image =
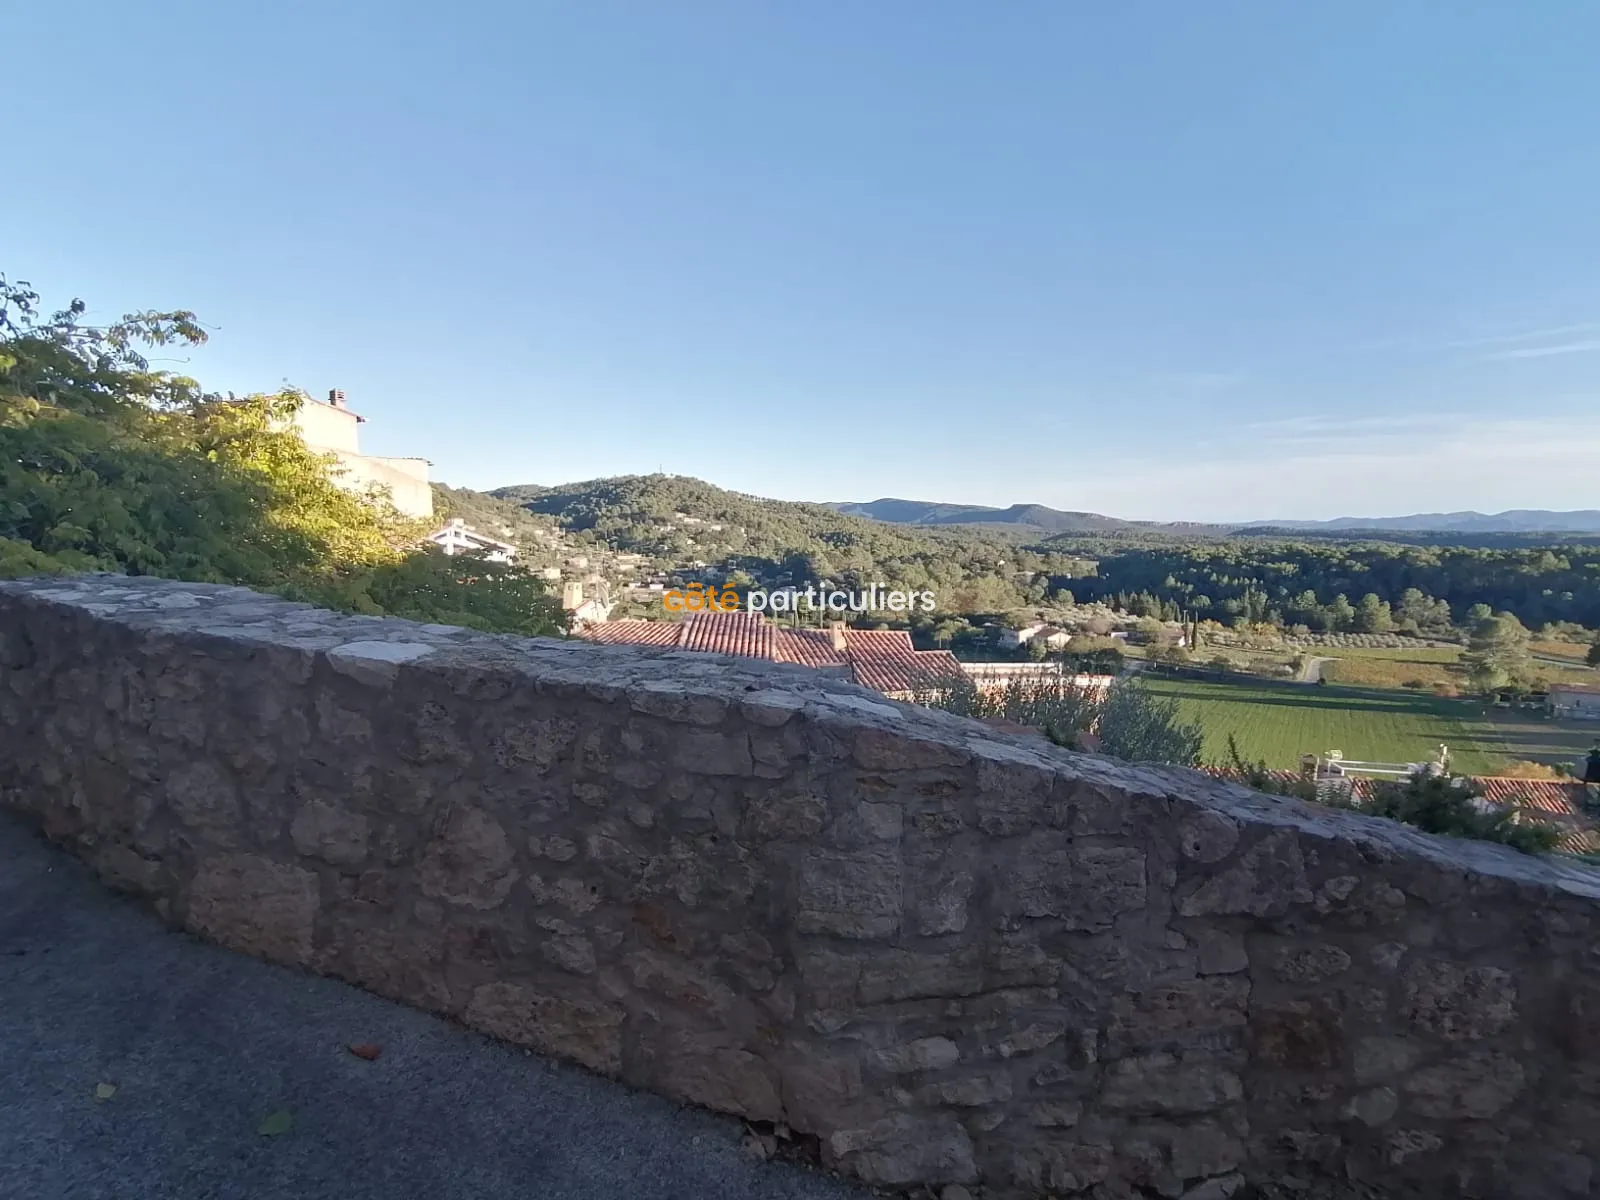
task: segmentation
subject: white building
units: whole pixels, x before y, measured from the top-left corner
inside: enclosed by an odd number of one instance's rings
[[[1027,644],[1033,635],[1046,627],[1043,622],[1037,622],[1018,629],[1005,629],[1001,631],[998,641],[1002,648],[1014,649]]]
[[[1547,688],[1547,704],[1553,716],[1571,719],[1600,719],[1600,687],[1589,685],[1554,684]]]
[[[361,492],[375,486],[387,489],[395,508],[404,515],[416,518],[432,517],[433,498],[429,477],[429,462],[423,458],[398,458],[363,455],[359,448],[359,426],[366,420],[348,408],[343,391],[332,390],[326,402],[306,398],[294,418],[294,427],[310,450],[335,457],[339,465],[333,480],[344,489]]]
[[[613,606],[597,598],[592,598],[584,601],[570,611],[572,625],[598,624],[606,621]]]
[[[1044,681],[1062,681],[1074,689],[1092,692],[1103,691],[1112,685],[1118,677],[1107,674],[1076,674],[1065,677],[1056,663],[1006,663],[962,662],[962,671],[981,688],[1000,688],[1016,679],[1032,679]]]
[[[469,527],[459,518],[452,518],[441,528],[430,535],[427,540],[440,547],[446,555],[477,554],[493,562],[514,563],[517,551],[514,545],[481,534]]]

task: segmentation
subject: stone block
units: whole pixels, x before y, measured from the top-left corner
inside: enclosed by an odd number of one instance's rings
[[[547,994],[528,986],[505,982],[484,983],[474,990],[462,1018],[469,1026],[504,1040],[571,1060],[602,1074],[615,1075],[621,1070],[622,1036],[625,1013],[619,1006],[582,998],[567,998]]]
[[[1512,974],[1500,968],[1489,966],[1468,967],[1441,960],[1417,960],[1403,972],[1402,1015],[1419,1028],[1452,1041],[1481,1039],[1503,1032],[1517,1017],[1517,990]]]
[[[1243,1095],[1242,1081],[1233,1071],[1209,1062],[1185,1062],[1169,1053],[1158,1053],[1115,1061],[1108,1065],[1100,1102],[1107,1110],[1134,1115],[1196,1115],[1216,1112],[1240,1101]]]
[[[255,855],[233,854],[202,859],[187,896],[187,924],[190,929],[235,949],[284,964],[303,965],[311,960],[315,922],[319,907],[319,880],[313,872]]]
[[[334,865],[349,866],[359,864],[366,858],[371,823],[365,816],[349,812],[324,802],[313,800],[302,806],[291,823],[290,834],[297,851],[307,857],[316,858]]]
[[[1292,830],[1275,830],[1263,836],[1241,855],[1237,862],[1206,879],[1180,903],[1179,911],[1185,916],[1248,914],[1258,917],[1280,916],[1296,904],[1309,903],[1313,898],[1297,836]]]
[[[444,900],[450,903],[481,910],[493,909],[504,902],[517,878],[511,843],[502,825],[490,814],[473,806],[457,805],[451,810],[440,832],[428,844],[417,873],[422,894]]]
[[[825,1160],[873,1184],[903,1186],[914,1183],[939,1184],[976,1182],[978,1175],[970,1136],[959,1118],[929,1113],[904,1114],[887,1117],[870,1125],[836,1131],[824,1142]]]
[[[1022,916],[1058,918],[1069,929],[1089,931],[1109,929],[1119,914],[1142,909],[1147,901],[1145,854],[1138,849],[1077,845],[1065,834],[1039,833],[1023,844],[1001,885],[1009,889]]]
[[[800,932],[833,934],[850,938],[881,938],[895,933],[900,925],[903,897],[900,855],[894,849],[878,848],[846,852],[812,849],[801,857],[798,898]]]

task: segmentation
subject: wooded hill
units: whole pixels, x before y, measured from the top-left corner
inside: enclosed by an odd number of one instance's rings
[[[1564,622],[1600,627],[1600,544],[1550,537],[1530,546],[1521,534],[1507,546],[1458,546],[1252,532],[1244,535],[1118,521],[1089,514],[1054,514],[1064,518],[1090,517],[1106,526],[1046,535],[1030,524],[881,521],[833,506],[770,500],[734,493],[693,478],[654,475],[611,478],[553,487],[521,486],[492,493],[615,549],[737,567],[759,582],[812,583],[826,579],[858,587],[870,583],[939,590],[941,612],[998,612],[1060,599],[1109,601],[1136,613],[1172,618],[1181,612],[1234,625],[1264,623],[1326,631],[1410,629],[1439,633],[1466,622],[1475,605],[1510,612],[1531,628]],[[942,517],[1003,512],[1043,517],[1034,505],[994,511],[942,505]]]

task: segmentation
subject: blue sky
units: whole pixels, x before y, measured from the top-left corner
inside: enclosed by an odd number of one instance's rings
[[[1600,277],[1600,5],[1572,3],[1128,3],[622,3],[113,3],[9,5],[8,183],[0,192],[0,269],[106,316],[131,308],[188,306],[215,330],[186,367],[215,389],[345,388],[373,453],[426,455],[443,481],[480,487],[662,469],[777,498],[1034,502],[1132,517],[1200,520],[1599,505]]]

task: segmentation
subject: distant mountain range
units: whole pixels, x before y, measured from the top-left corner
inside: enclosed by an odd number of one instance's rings
[[[902,524],[929,525],[984,525],[1021,527],[1055,534],[1193,530],[1219,533],[1234,530],[1276,530],[1314,532],[1505,533],[1600,533],[1600,510],[1555,511],[1543,510],[1510,510],[1492,515],[1472,511],[1369,518],[1344,517],[1326,521],[1277,520],[1222,524],[1184,522],[1166,523],[1125,520],[1091,512],[1063,511],[1036,504],[1019,504],[1003,508],[884,498],[865,503],[836,503],[829,506],[842,513]]]
[[[1483,533],[1600,533],[1600,510],[1551,511],[1547,510],[1508,510],[1494,514],[1485,514],[1473,511],[1370,518],[1344,517],[1326,521],[1303,521],[1283,520],[1250,522],[1242,528],[1267,528],[1312,531],[1353,531],[1362,530],[1406,532]]]

